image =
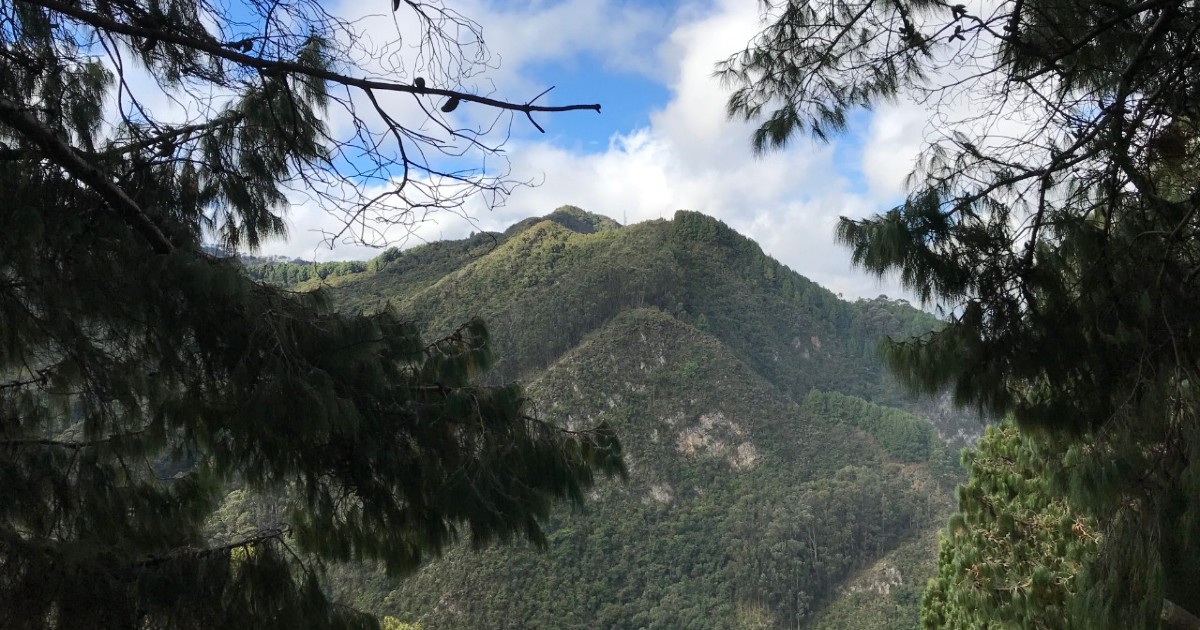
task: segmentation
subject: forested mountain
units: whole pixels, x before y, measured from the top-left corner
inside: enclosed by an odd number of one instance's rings
[[[342,310],[368,312],[387,307],[436,335],[477,316],[489,324],[497,361],[491,379],[524,381],[540,415],[577,429],[608,423],[622,439],[630,479],[597,488],[585,514],[560,511],[550,521],[548,547],[541,551],[521,546],[475,551],[459,547],[409,578],[393,579],[380,572],[339,569],[334,582],[340,595],[362,608],[432,628],[571,628],[916,627],[920,594],[934,570],[935,534],[951,508],[959,444],[982,431],[974,420],[931,401],[911,401],[885,373],[875,353],[880,337],[918,335],[939,325],[936,319],[897,300],[845,301],[764,255],[758,246],[718,221],[691,211],[630,227],[566,206],[541,219],[526,220],[505,231],[385,253],[355,272],[297,284],[301,290],[322,284]],[[286,265],[250,267],[263,280],[287,277]],[[916,413],[939,420],[936,428]]]
[[[450,330],[473,317],[482,317],[491,331],[497,361],[490,377],[497,382],[525,378],[547,367],[619,312],[635,308],[653,308],[718,338],[738,358],[796,401],[814,388],[851,394],[882,404],[896,405],[934,419],[944,435],[967,439],[983,431],[938,401],[912,401],[886,372],[876,355],[881,337],[904,338],[929,331],[939,323],[932,316],[886,296],[850,303],[766,256],[756,244],[718,221],[695,212],[679,211],[671,221],[653,221],[622,228],[614,221],[567,205],[540,219],[526,219],[502,233],[479,233],[465,240],[434,242],[405,251],[389,250],[367,264],[364,273],[335,274],[296,285],[300,289],[327,286],[342,310],[371,312],[389,304],[433,334]],[[261,279],[294,275],[281,265],[250,266],[251,273]]]

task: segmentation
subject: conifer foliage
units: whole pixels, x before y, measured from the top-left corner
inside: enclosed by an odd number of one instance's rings
[[[735,89],[729,103],[730,114],[763,121],[753,141],[760,150],[782,145],[800,131],[823,138],[845,126],[849,112],[907,93],[918,95],[938,113],[931,143],[916,162],[906,202],[871,219],[842,219],[837,235],[861,267],[878,274],[895,273],[912,292],[950,313],[950,324],[932,335],[890,345],[887,357],[900,379],[925,392],[950,387],[959,402],[1014,416],[1019,426],[1065,458],[1055,487],[1068,492],[1072,505],[1097,519],[1103,545],[1081,575],[1073,615],[1080,627],[1153,627],[1165,609],[1200,611],[1200,573],[1195,562],[1200,538],[1200,328],[1200,241],[1197,96],[1200,92],[1200,7],[1182,0],[1112,3],[1071,0],[1009,0],[978,5],[925,0],[832,0],[764,3],[765,28],[747,48],[721,65],[718,71]]]
[[[619,444],[607,429],[569,433],[526,413],[521,388],[472,384],[490,363],[487,330],[476,320],[430,343],[390,312],[352,316],[333,313],[322,293],[295,294],[253,282],[235,260],[207,255],[202,241],[215,238],[227,249],[248,248],[282,232],[285,203],[296,190],[354,219],[345,236],[374,216],[409,222],[413,208],[455,207],[467,192],[503,192],[505,183],[491,175],[456,168],[449,193],[438,192],[438,172],[417,148],[455,150],[454,141],[487,151],[484,137],[451,125],[431,106],[416,125],[444,125],[445,139],[414,132],[391,115],[380,93],[407,93],[422,103],[439,97],[519,113],[576,108],[502,102],[454,90],[473,67],[453,34],[478,33],[478,27],[438,4],[405,3],[423,29],[424,78],[406,84],[366,78],[337,59],[354,59],[350,24],[327,14],[319,2],[236,4],[147,0],[6,0],[0,3],[0,368],[0,628],[374,627],[377,621],[328,600],[318,582],[322,562],[376,559],[393,571],[409,570],[460,536],[480,544],[517,535],[541,541],[540,523],[555,498],[579,502],[596,475],[622,473]],[[214,543],[204,525],[232,484],[290,499],[288,514],[277,523]],[[186,122],[158,120],[146,94],[134,88],[148,82],[203,113]],[[330,131],[328,110],[352,123],[343,138]],[[370,178],[391,182],[384,195],[364,197]],[[356,115],[365,102],[375,118]]]
[[[1093,556],[1099,543],[1092,521],[1079,514],[1049,487],[1053,464],[1040,455],[1027,436],[1022,436],[1011,420],[990,428],[976,449],[964,450],[962,459],[970,479],[958,488],[959,510],[941,538],[937,576],[931,581],[923,599],[922,626],[931,630],[991,628],[1074,628],[1067,613],[1075,595],[1076,578],[1083,562]]]

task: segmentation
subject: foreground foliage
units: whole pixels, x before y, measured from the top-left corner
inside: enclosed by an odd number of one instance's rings
[[[252,247],[281,231],[287,191],[330,169],[338,146],[322,123],[330,82],[362,86],[332,69],[339,24],[313,4],[239,6],[127,0],[73,3],[18,0],[0,3],[0,238],[0,621],[5,628],[374,627],[376,620],[327,599],[317,580],[323,562],[375,558],[393,572],[407,571],[461,537],[480,544],[517,535],[543,542],[542,525],[554,498],[581,502],[595,475],[621,473],[620,448],[607,430],[567,432],[530,416],[520,387],[475,385],[491,361],[487,330],[473,320],[426,344],[416,329],[385,310],[364,317],[335,314],[321,293],[293,294],[252,281],[237,262],[208,255],[201,241],[215,236],[224,248]],[[128,56],[176,95],[224,94],[205,111],[212,116],[180,127],[154,119],[125,81]],[[232,483],[245,491],[290,498],[264,525],[212,540],[204,526]],[[449,95],[422,80],[420,85],[379,83],[378,89]],[[379,160],[406,171],[420,165],[378,153]],[[118,109],[119,120],[102,118],[108,105]]]
[[[888,2],[837,0],[827,3],[785,2],[768,8],[765,29],[746,51],[724,63],[721,73],[737,88],[729,103],[731,114],[765,119],[754,141],[761,149],[782,144],[800,130],[823,136],[841,128],[849,112],[912,91],[938,106],[946,125],[917,162],[906,202],[872,219],[843,219],[837,232],[859,265],[877,274],[896,273],[908,289],[952,314],[950,324],[931,336],[891,346],[888,359],[901,380],[922,391],[953,390],[956,400],[1001,415],[1009,413],[1065,463],[1056,482],[1076,508],[1096,519],[1103,543],[1080,577],[1071,619],[1085,628],[1154,627],[1176,605],[1200,613],[1200,570],[1194,562],[1200,537],[1200,332],[1195,314],[1200,306],[1200,227],[1196,93],[1200,93],[1200,7],[1181,0],[1110,4],[1070,0],[1013,0],[980,7],[915,0]],[[975,117],[956,117],[969,98]]]
[[[1083,562],[1095,556],[1100,542],[1091,521],[1074,511],[1049,483],[1053,467],[1036,452],[1029,438],[1022,436],[1010,420],[998,426],[990,427],[976,450],[964,450],[963,457],[969,481],[958,488],[959,510],[952,518],[940,542],[937,577],[930,582],[923,599],[922,624],[930,630],[1004,628],[1074,628],[1068,613],[1076,591],[1076,577]]]

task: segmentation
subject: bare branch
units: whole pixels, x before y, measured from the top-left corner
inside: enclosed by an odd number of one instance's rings
[[[53,0],[17,0],[23,3],[39,6],[71,17],[85,24],[115,33],[159,40],[200,51],[215,57],[258,69],[267,74],[298,74],[366,90],[388,91],[453,98],[499,109],[525,113],[538,112],[560,112],[584,110],[601,111],[601,104],[577,104],[557,106],[545,106],[529,103],[515,103],[459,91],[376,80],[345,75],[291,61],[265,59],[236,51],[215,40],[198,38],[161,28],[152,28],[124,23],[81,8],[77,5]]]

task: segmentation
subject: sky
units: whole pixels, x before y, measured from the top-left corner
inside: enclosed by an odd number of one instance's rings
[[[798,136],[787,149],[755,157],[750,147],[751,125],[726,119],[727,90],[713,76],[715,63],[742,49],[759,28],[758,0],[643,1],[605,0],[454,0],[452,6],[480,24],[489,47],[500,63],[486,78],[498,97],[521,102],[554,85],[540,103],[601,103],[602,113],[586,111],[539,115],[544,135],[522,118],[516,118],[504,149],[515,178],[539,182],[537,186],[517,188],[502,207],[471,206],[470,220],[449,214],[434,217],[401,243],[408,246],[431,240],[461,238],[480,230],[501,230],[526,217],[544,215],[567,203],[629,224],[672,216],[677,209],[695,210],[715,217],[758,242],[769,256],[848,299],[906,295],[892,279],[877,279],[851,267],[847,250],[833,242],[833,229],[839,216],[862,217],[891,208],[904,197],[903,181],[922,143],[928,118],[920,106],[903,100],[854,114],[846,132],[825,145]],[[321,231],[334,227],[332,218],[299,204],[289,213],[290,239],[267,244],[261,253],[320,260],[367,259],[378,251],[348,244],[323,245]],[[340,10],[349,14],[376,12],[382,0],[342,0]]]

